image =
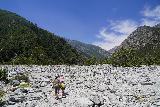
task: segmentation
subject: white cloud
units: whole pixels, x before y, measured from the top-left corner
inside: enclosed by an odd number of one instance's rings
[[[142,18],[144,19],[141,19],[141,24],[139,24],[143,26],[144,25],[150,26],[153,26],[159,23],[160,23],[160,20],[155,20],[146,18]]]
[[[124,34],[128,34],[131,33],[134,29],[135,31],[135,29],[137,26],[136,22],[131,20],[122,20],[120,21],[114,21],[116,22],[111,21],[111,26],[112,26],[111,30],[115,30],[113,31],[117,32]]]
[[[97,35],[98,38],[102,40],[103,41],[97,42],[92,43],[95,45],[97,45],[103,48],[104,49],[108,50],[114,47],[115,46],[121,45],[120,44],[121,42],[126,39],[129,34],[136,29],[137,25],[136,22],[135,22],[131,20],[120,20],[122,21],[117,21],[113,22],[112,20],[110,23],[110,25],[107,29],[107,27],[100,30],[99,35]]]
[[[110,21],[108,26],[105,27],[100,30],[98,36],[97,34],[97,38],[99,38],[99,41],[95,41],[93,44],[101,47],[102,48],[107,50],[112,49],[112,48],[121,44],[123,40],[125,40],[129,35],[131,33],[139,26],[147,25],[148,26],[153,26],[159,23],[160,23],[160,5],[152,9],[149,7],[147,7],[141,12],[143,16],[142,17],[139,21],[129,20],[130,19],[122,20]]]
[[[146,17],[151,17],[156,19],[160,19],[160,5],[158,5],[158,6],[152,9],[149,7],[145,7],[144,11],[142,11],[142,14]]]
[[[144,25],[153,26],[159,23],[160,23],[160,5],[156,6],[155,8],[151,9],[149,6],[145,7],[145,9],[141,12],[144,17],[144,18],[141,19],[141,24],[139,25]]]

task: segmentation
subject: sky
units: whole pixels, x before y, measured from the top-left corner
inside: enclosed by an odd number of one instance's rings
[[[7,10],[16,13],[21,16],[32,22],[37,24],[38,26],[51,32],[62,37],[74,40],[77,40],[86,43],[93,44],[99,46],[104,49],[108,50],[116,46],[120,45],[123,40],[127,38],[128,35],[134,31],[137,27],[145,25],[149,26],[153,26],[160,23],[160,0],[0,0],[0,9]]]

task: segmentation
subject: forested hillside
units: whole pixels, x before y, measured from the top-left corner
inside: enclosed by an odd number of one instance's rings
[[[66,42],[63,38],[59,37],[54,34],[40,28],[37,25],[30,22],[16,14],[8,11],[2,10],[0,10],[0,63],[3,64],[82,64],[85,58],[81,55]]]
[[[160,65],[160,29],[159,25],[157,25],[153,27],[147,26],[142,26],[138,28],[133,32],[130,34],[126,40],[124,40],[120,46],[118,46],[116,50],[117,50],[107,62],[108,63],[110,63],[114,65],[123,66],[134,66],[147,65],[151,65],[155,64],[156,65]]]
[[[96,57],[94,58],[99,59],[103,59],[107,57],[110,57],[111,55],[109,52],[97,46],[90,44],[83,43],[79,41],[75,40],[67,40],[70,45],[78,51],[88,58]]]

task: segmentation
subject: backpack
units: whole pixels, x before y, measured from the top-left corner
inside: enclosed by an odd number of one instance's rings
[[[60,82],[58,81],[60,80],[56,79],[52,82],[53,84],[53,88],[58,87],[59,87]]]
[[[66,89],[65,88],[65,84],[62,82],[63,83],[59,83],[61,84],[59,85],[62,90]]]

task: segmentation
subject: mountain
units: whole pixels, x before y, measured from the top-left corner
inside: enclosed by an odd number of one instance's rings
[[[119,46],[116,46],[111,49],[107,51],[112,54],[117,51],[118,47]]]
[[[127,39],[125,39],[119,47],[120,48],[130,48],[139,49],[144,47],[148,44],[151,44],[155,46],[159,46],[160,40],[159,42],[160,38],[160,34],[159,36],[160,32],[160,26],[159,28],[157,24],[156,26],[152,27],[148,26],[142,26],[138,28],[133,32],[131,33]]]
[[[129,66],[145,65],[149,65],[153,64],[160,65],[160,28],[159,26],[160,24],[157,25],[153,27],[147,26],[143,26],[139,27],[133,32],[129,35],[127,39],[124,40],[121,44],[121,45],[116,48],[117,51],[113,54],[110,62],[111,62],[116,65]]]
[[[158,24],[153,27],[147,26],[143,26],[139,27],[133,32],[128,36],[128,38],[123,41],[120,46],[116,46],[108,51],[111,53],[113,53],[121,49],[122,48],[133,48],[135,49],[145,46],[145,44],[147,44],[151,42],[158,41],[155,39],[160,38],[156,36],[159,36],[155,34],[158,34],[156,31],[157,28],[159,31],[160,25],[160,24]],[[154,44],[153,42],[152,44]]]
[[[83,43],[79,41],[73,40],[67,40],[70,45],[78,51],[88,58],[94,57],[98,59],[102,59],[108,57],[112,56],[111,55],[109,52],[97,46],[89,44]]]
[[[49,32],[46,30],[40,28],[35,24],[16,14],[8,11],[2,10],[0,10],[0,63],[3,64],[79,64],[83,63],[84,59],[84,57],[69,45],[63,38],[59,37],[54,34]]]

